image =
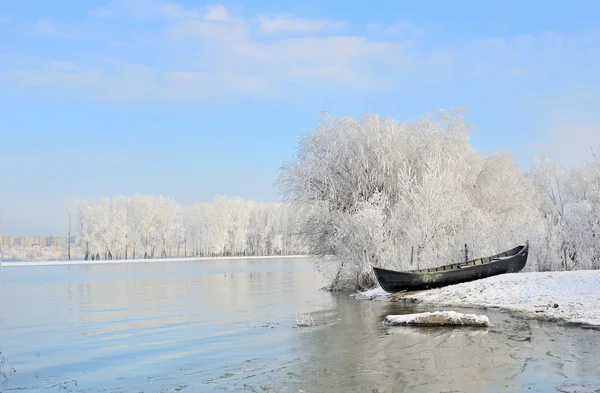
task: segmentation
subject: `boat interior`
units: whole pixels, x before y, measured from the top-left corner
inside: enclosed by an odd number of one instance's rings
[[[474,266],[487,264],[496,261],[509,258],[514,256],[519,253],[522,249],[526,247],[521,245],[507,251],[494,255],[482,258],[471,260],[464,262],[460,262],[442,266],[408,271],[405,273],[430,273],[456,270],[470,267]]]

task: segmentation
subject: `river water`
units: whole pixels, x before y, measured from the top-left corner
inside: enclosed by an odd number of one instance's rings
[[[417,328],[381,326],[386,315],[428,310],[398,303],[354,300],[347,295],[321,292],[322,280],[305,258],[239,259],[184,262],[94,265],[0,267],[0,392],[422,392],[593,392],[600,387],[600,331],[515,319],[500,311],[456,310],[486,314],[494,325],[487,328]],[[310,313],[317,326],[296,328],[295,312]]]

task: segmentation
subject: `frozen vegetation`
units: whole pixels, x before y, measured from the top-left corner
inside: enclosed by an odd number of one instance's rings
[[[15,245],[2,247],[2,260],[12,259],[33,261],[34,260],[48,260],[65,259],[67,254],[67,250],[66,239],[64,243],[56,247],[38,247]],[[79,257],[77,250],[74,249],[72,254],[75,258]]]
[[[151,259],[155,258],[290,255],[307,254],[294,232],[298,221],[296,211],[280,203],[260,203],[222,196],[217,196],[214,203],[204,203],[186,207],[179,205],[172,198],[161,196],[135,195],[112,198],[103,198],[97,201],[87,200],[77,200],[68,205],[69,219],[73,210],[72,230],[78,235],[78,242],[69,250],[66,243],[56,248],[39,248],[15,246],[3,248],[4,259],[23,259],[30,260],[66,258],[70,252],[72,258],[82,258],[88,260]]]
[[[591,159],[587,165],[568,170],[542,156],[535,160],[529,173],[523,173],[515,163],[510,152],[499,152],[486,156],[474,150],[470,142],[470,127],[464,123],[462,111],[442,112],[410,122],[369,115],[359,119],[348,117],[334,118],[326,114],[314,131],[303,136],[296,153],[282,166],[279,183],[288,203],[300,212],[299,234],[312,254],[318,256],[317,266],[328,278],[331,289],[366,289],[376,284],[371,266],[403,270],[429,267],[464,260],[464,245],[468,244],[469,257],[480,257],[504,251],[529,240],[531,247],[526,271],[597,269],[600,264],[600,157],[592,152]]]
[[[388,294],[379,287],[353,295],[358,299],[417,302],[427,306],[441,307],[496,308],[512,311],[516,316],[568,323],[600,326],[600,270],[582,270],[576,271],[536,272],[506,274],[460,284],[408,294]]]
[[[422,313],[399,315],[388,315],[383,322],[384,325],[408,325],[431,326],[477,326],[484,327],[489,326],[489,321],[488,317],[484,315],[466,314],[453,311],[435,311]]]

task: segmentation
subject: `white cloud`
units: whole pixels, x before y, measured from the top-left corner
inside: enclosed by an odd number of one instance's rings
[[[0,73],[0,79],[4,79],[10,82],[17,83],[29,88],[54,88],[81,94],[87,98],[92,97],[104,99],[115,99],[139,98],[143,92],[144,86],[154,78],[152,70],[144,66],[128,64],[121,65],[112,70],[95,68],[79,64],[63,62],[50,62],[43,67],[36,69],[9,71]]]
[[[330,29],[337,30],[345,28],[347,23],[341,22],[335,22],[324,19],[308,19],[295,17],[291,15],[279,15],[274,17],[264,16],[260,16],[256,18],[258,25],[259,31],[264,34],[301,34],[299,35],[315,33]]]
[[[170,18],[183,19],[194,19],[200,17],[201,13],[197,10],[189,10],[185,9],[178,4],[168,3],[169,4],[164,4],[157,6],[157,11],[165,16]]]
[[[33,24],[33,32],[37,35],[79,41],[94,38],[99,38],[105,36],[107,32],[85,23],[69,25],[64,25],[52,19],[42,19]]]
[[[267,44],[252,39],[247,22],[237,19],[227,23],[220,23],[192,20],[181,21],[169,31],[169,37],[194,48],[187,58],[194,66],[176,66],[164,69],[154,67],[124,63],[106,63],[90,66],[73,63],[50,62],[41,68],[19,69],[0,74],[2,79],[31,88],[53,88],[102,99],[142,99],[146,98],[173,99],[203,98],[231,96],[274,96],[289,93],[287,89],[324,92],[335,89],[361,92],[393,88],[411,63],[409,55],[399,46],[392,43],[370,41],[360,37],[297,38],[281,40]],[[372,71],[372,67],[390,70],[384,76]],[[389,80],[390,73],[396,76],[396,80]]]
[[[179,4],[172,2],[161,2],[150,0],[115,0],[110,7],[94,9],[88,13],[90,16],[105,19],[114,18],[118,15],[124,15],[128,14],[141,19],[162,18],[184,20],[204,19],[208,21],[228,21],[231,17],[226,7],[220,4],[208,5],[202,8],[187,8]]]
[[[113,19],[121,15],[132,15],[137,18],[142,19],[146,19],[158,17],[164,18],[185,19],[193,19],[202,17],[203,13],[198,9],[186,8],[176,3],[170,2],[165,3],[148,0],[113,0],[110,6],[98,8],[96,8],[88,12],[88,16],[101,19]]]
[[[242,20],[237,19],[233,19],[228,23],[217,22],[201,20],[193,20],[183,21],[166,30],[166,35],[169,39],[177,41],[200,41],[216,43],[226,42],[239,43],[250,41],[250,30],[246,23]]]
[[[177,3],[146,0],[115,0],[109,8],[89,12],[94,17],[118,19],[121,23],[114,33],[119,38],[118,46],[121,53],[129,46],[134,49],[129,59],[142,59],[137,66],[116,56],[115,64],[97,61],[87,64],[77,64],[78,53],[58,60],[70,62],[72,67],[65,68],[56,62],[37,59],[31,64],[6,68],[2,78],[30,87],[76,90],[73,86],[88,89],[87,96],[116,99],[209,97],[226,95],[249,96],[294,96],[299,91],[344,94],[351,92],[365,93],[399,89],[407,83],[438,84],[472,83],[475,77],[480,84],[496,84],[499,80],[514,81],[525,71],[534,69],[547,46],[555,47],[557,37],[527,35],[489,38],[444,46],[386,35],[375,38],[370,33],[363,37],[343,34],[345,23],[321,19],[305,19],[290,15],[241,17],[222,5],[218,4],[197,8],[188,8]],[[384,27],[371,26],[371,33],[379,28],[391,33],[407,32],[413,36],[423,31],[407,21]],[[36,26],[39,33],[49,35],[64,34],[67,29],[52,20],[41,20]],[[152,24],[129,23],[136,18],[155,18]],[[542,80],[544,67],[539,67],[533,77]],[[71,28],[69,37],[82,37],[81,31],[74,34]],[[160,57],[149,56],[145,46]],[[102,58],[110,58],[110,52],[101,53]],[[97,28],[103,21],[95,21],[91,25]]]
[[[10,83],[16,83],[27,88],[58,89],[85,98],[91,98],[103,100],[178,99],[201,99],[222,98],[233,95],[265,95],[271,93],[269,83],[261,77],[229,73],[210,73],[198,71],[172,71],[164,72],[148,66],[128,63],[106,63],[102,69],[79,64],[53,62],[37,69],[0,72],[0,79]]]
[[[232,19],[232,17],[226,7],[222,5],[213,5],[206,7],[208,8],[206,13],[203,18],[208,21],[213,21],[224,22],[228,21]]]

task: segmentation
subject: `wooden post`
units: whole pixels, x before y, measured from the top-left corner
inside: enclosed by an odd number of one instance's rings
[[[413,264],[414,250],[414,246],[412,247],[411,248],[411,267]]]
[[[465,262],[469,261],[468,260],[468,247],[466,243],[465,245]]]

